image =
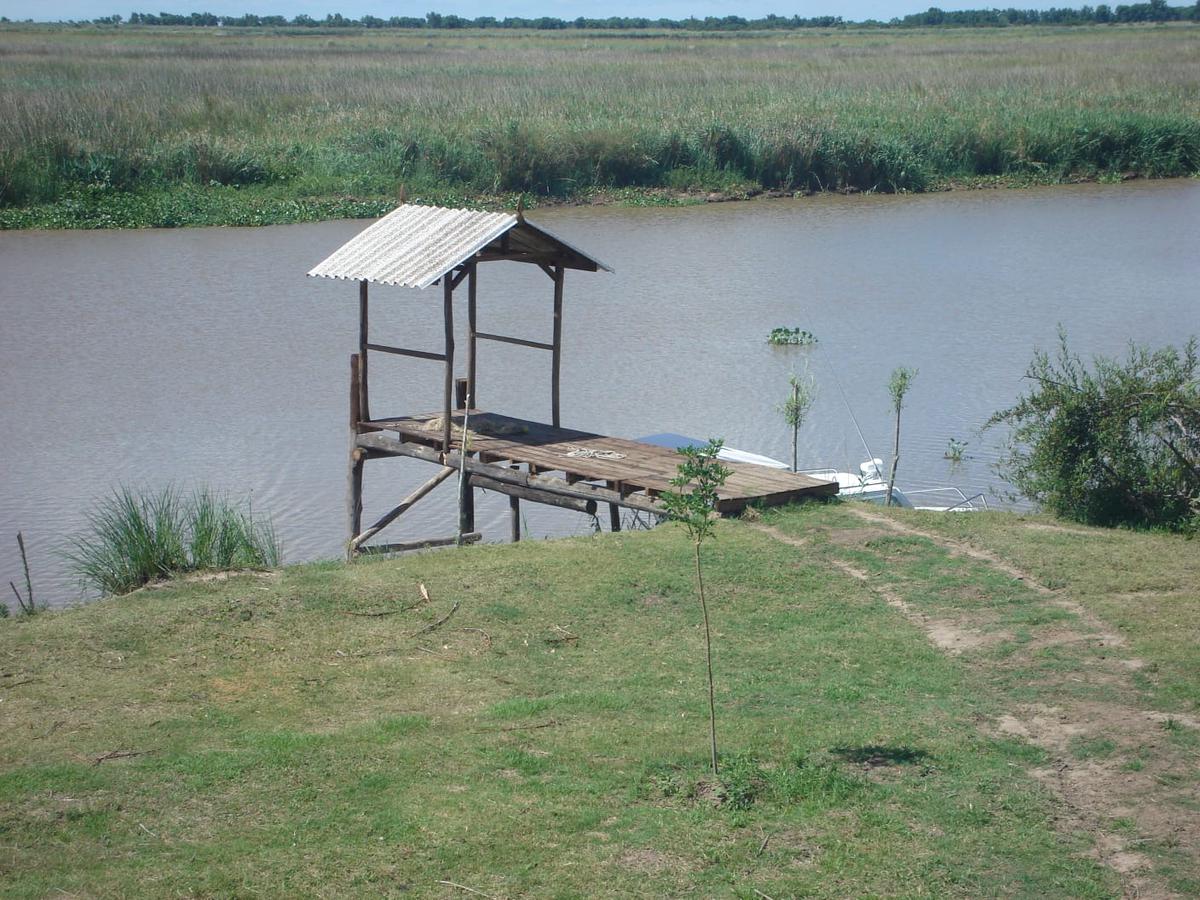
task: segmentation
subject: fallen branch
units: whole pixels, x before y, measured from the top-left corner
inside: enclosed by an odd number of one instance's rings
[[[435,622],[409,634],[410,638],[429,633],[436,630],[447,622],[460,607],[460,601],[455,601],[449,612],[443,617]]]
[[[482,635],[487,648],[490,649],[492,645],[492,639],[490,635],[482,629],[473,627],[465,627],[467,628],[458,629],[463,632],[474,632]]]
[[[756,858],[761,856],[765,851],[771,838],[773,833],[768,832],[763,839],[755,855]]]
[[[559,633],[559,636],[544,639],[546,644],[563,644],[578,641],[579,637],[566,629],[556,625],[552,627]]]
[[[498,900],[491,895],[465,885],[446,880],[439,880],[438,883],[456,888],[480,896],[489,898],[489,900]]]
[[[107,760],[136,757],[159,752],[155,749],[141,751],[135,750],[126,751],[120,750],[110,751],[92,759],[92,764],[97,766]]]
[[[27,684],[32,683],[36,680],[31,678],[27,678],[22,680],[10,683],[0,684],[2,688],[8,689]]]
[[[365,617],[383,617],[413,610],[430,601],[430,596],[424,584],[420,582],[419,587],[421,599],[414,603],[409,605],[390,610],[368,611],[345,611],[346,615]]]
[[[475,734],[494,733],[505,733],[523,730],[535,730],[545,728],[558,726],[562,724],[561,720],[552,719],[545,722],[527,725],[520,725],[506,726],[494,729],[480,729],[469,732]]]

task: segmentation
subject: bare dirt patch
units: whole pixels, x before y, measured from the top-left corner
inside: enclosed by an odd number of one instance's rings
[[[951,540],[892,519],[868,509],[848,506],[848,511],[861,519],[906,535],[928,539],[954,554],[964,556],[987,563],[993,568],[1017,580],[1024,582],[1035,591],[1048,595],[1052,593],[1051,589],[1041,583],[1032,575],[992,552],[960,542]]]
[[[1012,638],[1012,633],[1003,631],[987,632],[960,622],[942,618],[935,619],[918,612],[897,593],[882,585],[874,584],[872,590],[883,598],[888,605],[899,610],[910,620],[923,629],[931,642],[941,650],[954,655],[992,645]],[[849,563],[841,560],[832,560],[834,565],[852,578],[864,582],[871,581],[868,573]]]
[[[1059,829],[1066,831],[1087,830],[1094,839],[1092,855],[1120,875],[1126,897],[1161,898],[1177,896],[1155,876],[1151,857],[1137,848],[1151,842],[1172,847],[1194,858],[1200,851],[1200,813],[1195,802],[1200,796],[1185,759],[1169,743],[1161,726],[1155,727],[1153,715],[1127,704],[1078,701],[1054,707],[1032,705],[1000,717],[995,724],[997,733],[1024,739],[1054,755],[1049,764],[1033,769],[1030,773],[1053,791],[1060,801]],[[1110,750],[1100,759],[1078,759],[1070,750],[1088,738],[1102,739]],[[1114,827],[1118,820],[1132,821],[1136,833],[1118,832]],[[1128,761],[1137,758],[1137,768],[1130,768]]]
[[[805,538],[801,538],[790,535],[773,526],[756,522],[753,523],[747,522],[749,526],[768,535],[778,541],[796,547],[804,547],[809,544],[809,540]]]
[[[626,868],[641,872],[653,874],[666,872],[677,873],[683,873],[691,870],[692,866],[688,861],[678,856],[653,849],[631,849],[621,854],[618,860],[619,864]]]
[[[896,532],[928,539],[955,555],[964,556],[985,563],[992,568],[1020,581],[1055,605],[1077,617],[1085,632],[1079,636],[1080,640],[1094,639],[1112,647],[1125,646],[1126,639],[1085,607],[1041,583],[1031,574],[992,552],[902,523],[868,509],[855,507],[848,510],[854,515],[866,521],[889,528]],[[1144,665],[1141,660],[1135,662]]]
[[[1068,534],[1091,538],[1102,537],[1104,532],[1093,530],[1090,531],[1085,529],[1043,522],[1024,522],[1022,528],[1029,530]]]

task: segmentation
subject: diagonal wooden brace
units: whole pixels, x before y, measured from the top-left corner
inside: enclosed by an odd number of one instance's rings
[[[376,535],[409,509],[441,483],[456,473],[455,469],[448,467],[443,467],[438,473],[424,483],[394,508],[350,541],[349,549],[352,554],[360,551],[361,545]]]

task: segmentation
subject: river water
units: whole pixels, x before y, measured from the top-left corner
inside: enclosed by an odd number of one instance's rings
[[[953,483],[969,493],[1005,489],[992,469],[1002,435],[978,430],[990,415],[1015,400],[1034,347],[1052,347],[1060,322],[1081,354],[1122,354],[1129,340],[1162,346],[1200,331],[1200,184],[1195,180],[910,196],[820,197],[669,209],[572,208],[538,211],[530,217],[614,267],[615,274],[568,272],[564,321],[563,424],[628,437],[664,431],[723,437],[729,445],[786,459],[790,436],[778,413],[790,372],[809,369],[820,395],[801,436],[801,465],[855,469],[867,455],[890,456],[889,372],[901,364],[919,369],[906,405],[899,482],[911,488]],[[0,472],[0,582],[21,579],[14,534],[24,530],[38,599],[60,606],[83,597],[60,555],[66,536],[83,528],[86,508],[116,486],[208,485],[246,498],[274,519],[288,562],[339,556],[345,536],[348,360],[356,345],[356,285],[303,274],[367,223],[343,221],[272,228],[0,233]],[[508,264],[480,268],[480,330],[550,340],[551,283],[534,267]],[[480,345],[479,404],[482,408],[545,421],[549,418],[549,354],[513,345]],[[441,342],[440,291],[376,287],[372,295],[372,340],[437,351]],[[442,370],[436,364],[376,355],[372,356],[372,412],[377,416],[437,410]],[[427,464],[404,460],[367,465],[366,519],[382,512],[432,472]],[[454,526],[453,485],[445,485],[384,533],[390,540],[450,534]],[[591,524],[576,514],[523,504],[530,537],[588,533]],[[478,503],[478,523],[488,540],[507,536],[507,499],[489,495]],[[814,349],[770,348],[764,339],[775,326],[799,326],[820,338]],[[956,466],[943,457],[950,438],[967,441],[966,459]]]

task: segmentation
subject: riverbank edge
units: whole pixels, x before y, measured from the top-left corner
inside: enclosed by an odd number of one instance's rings
[[[382,217],[400,203],[399,197],[330,195],[294,197],[273,188],[203,187],[185,185],[170,190],[118,193],[103,189],[85,190],[48,204],[0,210],[0,231],[141,229],[191,227],[254,227]],[[523,193],[482,194],[457,191],[449,187],[413,193],[408,201],[441,206],[509,210],[521,205],[526,209],[593,206],[640,207],[675,207],[838,194],[843,195],[889,193],[852,188],[822,191],[772,190],[750,183],[686,189],[657,187],[592,188],[560,198]],[[1134,180],[1200,179],[1199,172],[1155,178],[1134,172],[1056,177],[1033,175],[1001,176],[947,176],[933,179],[925,191],[896,191],[907,194],[1034,188],[1081,184],[1117,184]]]

